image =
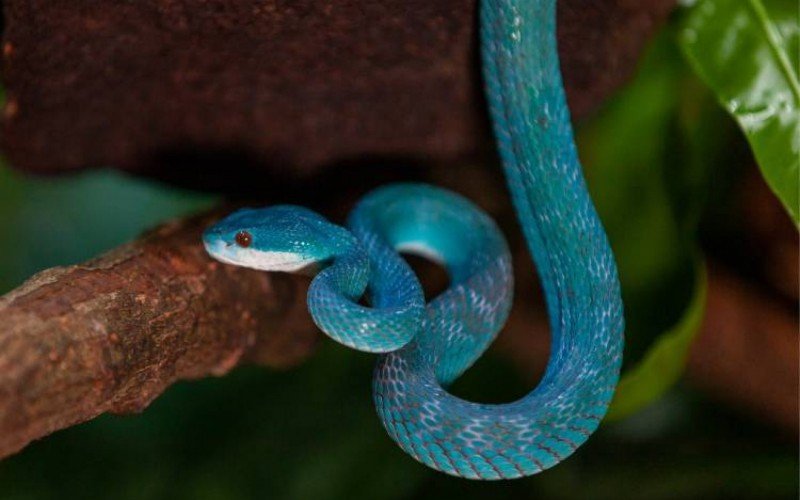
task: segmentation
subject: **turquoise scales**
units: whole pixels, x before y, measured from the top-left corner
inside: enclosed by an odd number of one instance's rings
[[[507,246],[496,226],[482,211],[458,195],[425,185],[395,185],[377,190],[360,201],[349,218],[348,231],[303,208],[287,206],[237,212],[206,231],[203,239],[210,254],[221,261],[265,270],[318,272],[309,289],[308,307],[319,327],[336,340],[359,350],[382,352],[375,371],[372,394],[379,414],[390,436],[415,459],[446,473],[474,479],[512,478],[535,474],[567,458],[595,430],[606,411],[618,379],[623,345],[622,305],[616,269],[610,247],[587,192],[578,161],[558,66],[555,36],[555,0],[482,0],[480,16],[482,51],[488,101],[506,177],[524,234],[538,269],[549,312],[553,341],[547,371],[536,389],[518,401],[499,405],[475,404],[450,395],[444,388],[469,367],[488,347],[508,317],[512,292],[512,271]],[[444,264],[452,280],[449,288],[425,306],[420,284],[397,250],[422,254]],[[356,303],[366,290],[371,307]]]

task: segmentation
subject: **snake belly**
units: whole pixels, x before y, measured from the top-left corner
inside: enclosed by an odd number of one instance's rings
[[[350,216],[346,230],[301,207],[284,206],[238,212],[205,231],[204,240],[210,254],[221,261],[265,270],[288,271],[308,270],[311,262],[317,274],[309,287],[308,308],[318,326],[336,341],[360,350],[381,353],[373,378],[373,399],[384,427],[400,447],[419,461],[447,474],[474,479],[501,479],[528,476],[546,469],[569,457],[594,431],[606,412],[619,377],[623,344],[623,314],[617,270],[607,238],[588,194],[578,160],[558,64],[555,30],[556,0],[480,0],[481,46],[486,93],[499,151],[512,199],[530,252],[536,264],[549,315],[552,339],[550,356],[544,376],[536,388],[522,399],[506,404],[475,404],[448,393],[446,388],[485,351],[504,324],[510,310],[513,285],[510,256],[504,238],[492,220],[471,202],[453,193],[427,185],[403,184],[384,187],[362,198]],[[450,278],[449,288],[426,305],[418,279],[397,251],[418,253],[443,264]],[[357,303],[366,290],[370,306]]]

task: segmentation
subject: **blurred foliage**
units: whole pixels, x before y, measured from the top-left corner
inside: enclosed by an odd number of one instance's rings
[[[418,465],[389,440],[374,412],[369,389],[374,358],[327,342],[311,361],[288,372],[276,372],[254,367],[239,368],[227,376],[176,384],[140,416],[109,416],[57,433],[0,463],[0,499],[91,498],[294,499],[537,498],[649,499],[796,498],[798,489],[796,448],[772,429],[740,417],[680,385],[630,418],[605,425],[579,452],[558,467],[531,478],[506,483],[477,483],[450,478]],[[645,397],[631,395],[637,408],[668,386],[682,366],[687,340],[696,330],[697,315],[703,304],[704,283],[694,239],[710,186],[736,174],[736,166],[751,160],[735,144],[744,142],[733,123],[682,60],[672,24],[653,45],[636,80],[579,130],[579,147],[587,169],[588,180],[619,262],[626,311],[629,373],[646,372]],[[8,290],[38,269],[82,260],[129,239],[155,222],[201,209],[215,198],[171,189],[104,171],[69,178],[29,179],[0,168],[0,289]],[[456,383],[455,393],[476,400],[509,400],[529,390],[506,361],[490,352]]]
[[[704,265],[698,259],[693,296],[682,317],[678,323],[658,337],[639,364],[625,372],[616,389],[615,395],[606,417],[606,421],[613,421],[628,417],[656,401],[672,388],[682,375],[693,339],[702,325],[707,293],[707,274]]]
[[[723,106],[737,121],[744,131],[767,183],[780,199],[796,224],[800,224],[800,92],[800,24],[798,20],[798,4],[796,0],[699,0],[691,9],[682,27],[680,39],[682,47],[696,72],[713,91]]]
[[[113,171],[105,171],[65,178],[51,178],[43,179],[27,178],[4,167],[0,171],[0,292],[4,292],[19,284],[35,272],[48,267],[77,263],[95,256],[99,253],[130,240],[133,236],[168,218],[193,213],[212,204],[216,197],[172,189],[151,183],[133,180]]]

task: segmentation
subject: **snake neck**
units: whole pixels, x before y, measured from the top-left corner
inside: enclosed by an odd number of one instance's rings
[[[436,364],[458,359],[449,340],[441,344],[445,348],[438,360],[424,341],[459,336],[473,325],[490,322],[481,317],[464,324],[462,314],[483,311],[481,298],[497,297],[492,279],[469,286],[469,294],[429,304],[426,313],[426,331],[404,349],[381,357],[374,380],[374,400],[390,435],[409,453],[433,468],[459,476],[484,479],[511,478],[534,474],[557,464],[575,451],[596,429],[610,403],[619,374],[622,351],[622,306],[616,268],[610,247],[586,189],[578,159],[558,64],[556,45],[556,0],[482,0],[480,6],[482,52],[486,89],[498,147],[516,211],[543,287],[551,324],[552,346],[545,376],[533,392],[514,402],[500,405],[475,404],[448,394],[440,384],[449,378]]]
[[[553,340],[551,358],[572,360],[577,365],[594,351],[596,342],[606,345],[613,339],[614,348],[608,355],[619,356],[623,323],[619,284],[616,268],[607,238],[588,194],[578,158],[559,66],[556,38],[556,0],[484,0],[481,5],[481,37],[486,89],[498,147],[514,205],[531,254],[536,264],[548,309]],[[556,364],[551,363],[545,376],[545,382],[555,375]],[[593,314],[603,314],[604,318],[595,318]]]
[[[336,250],[329,259],[318,262],[318,269],[315,279],[326,283],[326,285],[351,301],[356,302],[365,294],[370,278],[370,264],[366,253],[362,247],[354,238],[350,238],[348,242],[343,242]]]

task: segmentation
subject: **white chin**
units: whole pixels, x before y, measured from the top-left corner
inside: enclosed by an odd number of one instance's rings
[[[297,272],[302,271],[314,265],[315,261],[290,252],[279,252],[261,251],[240,248],[236,250],[234,255],[226,255],[222,254],[212,255],[215,259],[225,263],[264,271],[283,272]]]

